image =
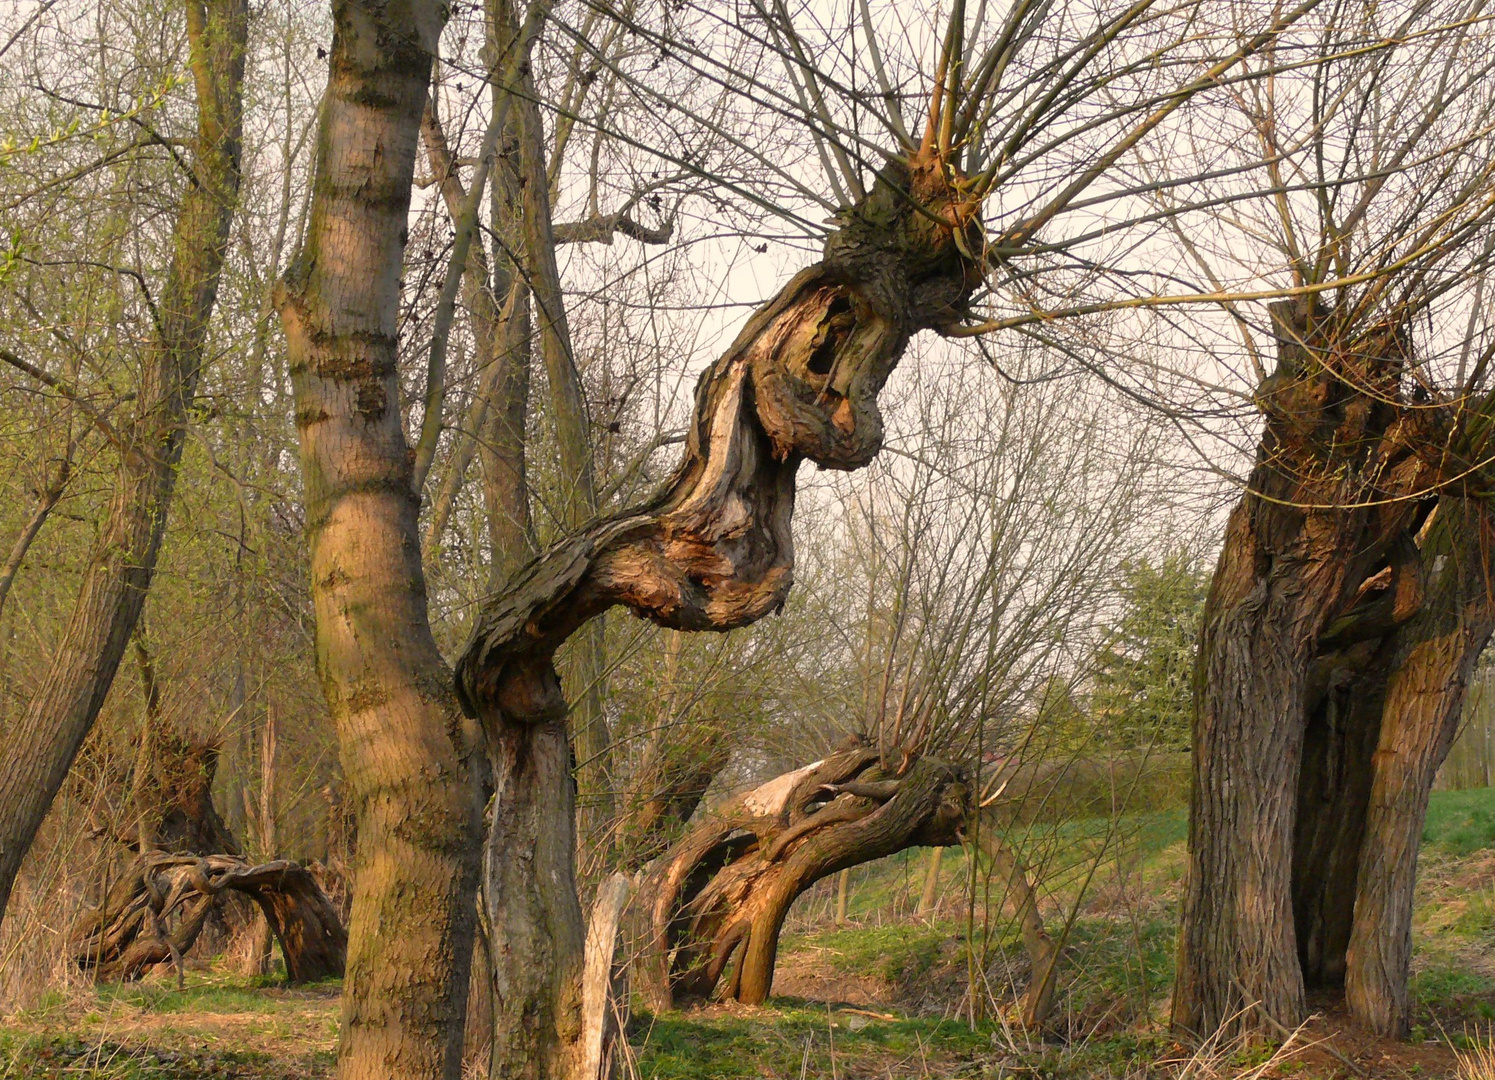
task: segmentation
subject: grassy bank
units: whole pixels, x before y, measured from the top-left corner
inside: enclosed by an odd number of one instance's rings
[[[854,871],[847,923],[834,925],[834,882],[827,881],[800,900],[785,931],[774,999],[762,1008],[716,1005],[657,1017],[636,1013],[630,1022],[624,1074],[651,1080],[734,1080],[885,1077],[1123,1077],[1183,1069],[1189,1056],[1167,1039],[1165,1025],[1186,827],[1183,811],[1165,811],[1122,820],[1029,825],[1010,838],[1040,877],[1045,922],[1065,945],[1058,1006],[1047,1031],[1028,1035],[1012,1027],[1006,1011],[1027,980],[1026,959],[1001,909],[1000,882],[988,882],[957,850],[944,853],[935,912],[922,919],[912,914],[923,884],[928,854],[914,851]],[[183,990],[168,973],[129,986],[60,988],[35,1008],[0,1022],[0,1078],[331,1077],[340,987],[334,983],[294,989],[209,968],[190,972]],[[1427,823],[1415,923],[1417,1029],[1410,1044],[1386,1044],[1347,1033],[1334,1013],[1316,1021],[1267,1074],[1347,1076],[1339,1059],[1306,1043],[1330,1036],[1367,1076],[1453,1076],[1457,1066],[1451,1048],[1471,1045],[1487,1036],[1495,1019],[1495,789],[1435,793]],[[1271,1050],[1225,1048],[1208,1061],[1186,1066],[1199,1075],[1247,1075],[1268,1061]],[[970,1023],[973,986],[979,1019]]]

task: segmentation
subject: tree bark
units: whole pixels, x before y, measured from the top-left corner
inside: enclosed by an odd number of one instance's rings
[[[155,569],[191,407],[201,372],[208,322],[214,306],[240,181],[242,93],[248,18],[247,0],[186,0],[189,60],[197,97],[197,130],[190,156],[193,175],[182,196],[171,240],[171,262],[160,294],[158,338],[145,352],[137,392],[137,415],[121,451],[113,494],[80,590],[41,687],[0,752],[0,918],[3,914],[19,867],[78,750],[97,718],[143,605]]]
[[[253,898],[280,940],[290,983],[314,981],[343,974],[347,938],[332,903],[311,873],[295,863],[281,860],[255,866],[237,856],[151,852],[138,857],[109,892],[100,908],[89,916],[74,935],[75,961],[97,979],[132,980],[154,965],[170,959],[181,969],[181,957],[190,949],[211,910],[228,889]]]
[[[1409,980],[1413,902],[1419,848],[1433,781],[1454,739],[1472,672],[1495,627],[1495,524],[1482,499],[1445,496],[1438,503],[1422,544],[1428,598],[1419,613],[1397,631],[1365,820],[1352,931],[1346,955],[1346,997],[1352,1016],[1381,1035],[1403,1036],[1410,1028]]]
[[[1203,619],[1195,680],[1194,783],[1190,823],[1190,865],[1184,904],[1173,1012],[1174,1027],[1199,1038],[1217,1031],[1273,1034],[1303,1017],[1304,981],[1293,917],[1293,853],[1311,674],[1323,638],[1346,639],[1358,623],[1379,623],[1381,608],[1404,620],[1419,602],[1415,563],[1399,558],[1417,522],[1417,500],[1401,498],[1425,489],[1429,469],[1411,449],[1425,433],[1412,428],[1433,414],[1399,408],[1406,346],[1399,335],[1384,330],[1347,343],[1334,340],[1332,318],[1295,301],[1272,307],[1279,344],[1279,368],[1257,394],[1268,421],[1247,492],[1232,514]],[[1365,589],[1373,572],[1385,570],[1388,585],[1379,592]],[[1350,627],[1333,625],[1343,615]]]
[[[911,757],[901,776],[883,770],[876,751],[857,744],[754,789],[712,812],[664,855],[641,889],[640,900],[649,923],[636,965],[636,985],[653,1011],[669,1009],[680,999],[709,998],[735,956],[736,964],[724,994],[745,1003],[762,1004],[771,990],[779,933],[791,904],[806,889],[829,874],[915,846],[942,846],[956,841],[971,809],[969,786],[961,771],[931,757]]]
[[[780,607],[792,579],[790,524],[797,466],[806,457],[828,467],[855,468],[872,459],[882,439],[875,398],[914,331],[954,324],[981,275],[960,251],[980,249],[968,208],[956,201],[944,164],[932,152],[916,158],[911,171],[891,165],[886,179],[828,242],[824,261],[798,275],[750,321],[732,348],[702,377],[685,459],[665,489],[643,506],[600,520],[558,543],[517,573],[481,612],[458,666],[458,690],[468,714],[480,718],[501,759],[495,759],[495,824],[506,815],[505,805],[554,813],[575,798],[562,750],[567,704],[554,663],[556,649],[594,616],[619,602],[669,628],[721,630],[743,625]],[[579,950],[580,919],[570,877],[553,877],[520,928],[548,926],[550,956]],[[578,958],[557,964],[554,983],[531,988],[547,1000],[515,1018],[548,1013],[564,1028],[549,1039],[573,1039]],[[572,832],[556,822],[542,844],[572,846]],[[508,763],[528,763],[524,788],[501,777]],[[940,212],[969,232],[957,243]],[[511,843],[540,849],[543,840],[515,834]],[[540,1059],[557,1063],[571,1057],[558,1046]],[[545,741],[541,751],[519,752],[524,739]],[[910,194],[934,217],[912,209]]]
[[[342,1077],[459,1078],[474,925],[482,799],[478,733],[463,719],[429,625],[410,457],[401,421],[396,340],[403,248],[420,122],[445,6],[420,0],[338,0],[307,235],[277,295],[286,334],[300,437],[319,674],[339,736],[344,771],[357,809],[358,839],[339,1057]]]

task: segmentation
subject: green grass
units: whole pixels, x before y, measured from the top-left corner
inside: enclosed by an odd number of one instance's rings
[[[287,988],[283,981],[272,976],[249,977],[202,975],[192,974],[180,990],[173,982],[139,982],[100,986],[97,991],[101,1004],[118,1003],[154,1013],[222,1012],[233,1013],[253,1012],[268,1013],[301,1009],[307,994],[335,997],[341,989],[341,979]]]
[[[916,923],[867,927],[828,928],[806,934],[785,935],[780,948],[786,952],[804,948],[824,949],[830,968],[839,972],[873,976],[897,984],[912,982],[928,974],[947,953],[952,945],[959,946],[964,940],[963,930],[945,925],[934,927]]]
[[[1423,836],[1424,843],[1453,855],[1467,856],[1479,850],[1495,847],[1495,787],[1457,791],[1441,791],[1432,793]]]
[[[880,1020],[790,999],[777,999],[768,1007],[737,1012],[705,1012],[636,1017],[630,1031],[641,1076],[667,1080],[733,1080],[766,1077],[832,1076],[832,1058],[838,1076],[862,1075],[872,1061],[877,1062],[875,1075],[925,1075],[925,1062],[934,1075],[949,1076],[991,1049],[994,1028],[979,1024],[976,1030],[956,1021],[933,1019]]]
[[[0,1080],[58,1080],[81,1077],[90,1080],[291,1080],[325,1076],[332,1063],[331,1054],[319,1055],[323,1060],[309,1062],[305,1071],[276,1056],[248,1051],[201,1050],[190,1052],[129,1048],[108,1040],[87,1040],[72,1036],[16,1036],[0,1032]]]

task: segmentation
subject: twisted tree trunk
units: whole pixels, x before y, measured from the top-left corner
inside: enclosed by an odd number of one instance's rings
[[[1343,985],[1351,1014],[1380,1034],[1403,1035],[1411,1024],[1408,993],[1412,905],[1419,841],[1433,781],[1453,739],[1471,671],[1495,627],[1495,527],[1478,490],[1488,426],[1481,409],[1401,398],[1404,348],[1393,330],[1341,344],[1317,314],[1287,324],[1279,307],[1284,364],[1261,394],[1268,419],[1257,470],[1231,524],[1207,610],[1196,679],[1196,781],[1191,830],[1192,859],[1174,1011],[1176,1025],[1202,1035],[1224,1026],[1271,1031],[1300,1018],[1303,985]],[[1436,486],[1442,471],[1458,478],[1446,492]]]
[[[513,835],[511,857],[489,865],[521,865],[529,852],[566,875],[547,881],[525,922],[548,928],[551,955],[564,958],[543,990],[554,1028],[535,1023],[531,1075],[557,1076],[579,1057],[574,1039],[579,1038],[580,918],[569,873],[572,830],[559,821],[574,800],[561,727],[569,709],[554,664],[555,650],[591,618],[617,603],[668,628],[723,630],[744,625],[780,607],[792,581],[791,523],[797,466],[806,458],[826,467],[849,469],[865,464],[879,449],[882,430],[875,397],[917,329],[954,325],[981,275],[964,251],[980,250],[979,237],[942,161],[932,152],[918,155],[910,169],[891,164],[869,198],[845,214],[820,263],[800,273],[750,320],[731,349],[700,380],[684,461],[661,492],[644,505],[593,523],[525,566],[482,610],[457,668],[458,693],[468,714],[483,722],[495,759],[495,838],[505,816],[531,814],[544,835]],[[515,882],[495,888],[495,895],[534,895],[538,886]],[[513,947],[530,956],[530,938],[519,935]],[[517,780],[500,779],[500,770],[522,768]]]
[[[761,1004],[770,993],[780,930],[792,902],[806,889],[829,874],[915,846],[942,846],[955,841],[971,810],[969,785],[961,770],[930,757],[912,757],[900,775],[884,771],[875,749],[856,744],[739,796],[709,813],[660,859],[639,892],[648,927],[635,966],[635,984],[653,1011],[671,1009],[680,999],[709,999],[730,963],[737,958],[724,995],[749,1004]]]
[[[215,303],[240,181],[243,80],[248,18],[248,0],[186,0],[189,60],[197,98],[197,130],[190,149],[192,177],[182,196],[171,240],[171,262],[160,294],[158,338],[145,350],[136,394],[137,416],[125,433],[112,497],[72,612],[41,687],[0,751],[0,918],[4,912],[19,867],[107,695],[149,590],[162,540],[191,407],[200,376],[209,320]]]
[[[102,905],[84,921],[74,935],[74,961],[97,979],[136,979],[155,964],[173,960],[180,976],[183,955],[191,948],[210,912],[227,890],[240,892],[258,903],[281,945],[291,983],[314,981],[343,974],[347,938],[335,909],[314,876],[295,862],[280,860],[257,866],[233,855],[200,856],[157,851],[138,857],[108,892]]]
[[[482,810],[480,735],[462,716],[429,625],[411,457],[402,426],[397,333],[403,248],[419,130],[433,56],[447,6],[423,0],[338,0],[308,227],[301,250],[278,291],[300,434],[318,666],[358,814],[357,855],[339,1055],[341,1077],[455,1078],[459,1077],[474,928]]]

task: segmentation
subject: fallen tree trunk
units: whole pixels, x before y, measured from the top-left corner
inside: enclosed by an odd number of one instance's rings
[[[256,866],[237,856],[182,854],[158,851],[139,856],[108,892],[102,905],[81,924],[74,936],[74,961],[98,980],[138,978],[156,964],[172,960],[181,974],[182,956],[191,948],[210,912],[228,890],[241,893],[259,904],[282,947],[289,982],[309,982],[343,974],[348,938],[334,907],[311,871],[290,860],[279,860]]]
[[[723,996],[751,1004],[762,1003],[770,993],[780,929],[794,899],[817,881],[840,870],[916,846],[939,846],[955,843],[970,811],[970,788],[961,769],[931,757],[911,757],[900,771],[887,770],[875,749],[857,744],[751,790],[709,813],[659,860],[639,891],[647,927],[635,968],[635,984],[651,1010],[671,1009],[679,999],[709,999],[732,961],[737,959]]]

